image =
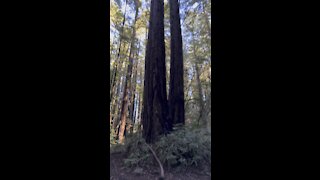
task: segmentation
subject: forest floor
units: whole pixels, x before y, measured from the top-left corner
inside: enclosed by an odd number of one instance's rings
[[[160,171],[159,166],[157,166],[146,168],[126,168],[124,164],[123,165],[123,161],[125,157],[123,153],[114,153],[110,154],[110,180],[156,180],[160,177],[159,174]],[[165,180],[210,180],[211,176],[210,175],[201,173],[201,169],[193,168],[192,169],[188,169],[185,173],[181,172],[179,173],[172,170],[165,169]]]

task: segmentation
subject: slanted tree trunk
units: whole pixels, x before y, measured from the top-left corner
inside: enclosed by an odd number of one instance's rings
[[[151,0],[151,9],[150,18],[148,39],[147,46],[145,64],[145,77],[144,86],[142,122],[143,124],[143,136],[147,143],[152,143],[157,140],[157,137],[165,132],[165,124],[167,117],[168,112],[166,88],[166,81],[165,58],[165,52],[164,29],[164,0]]]
[[[184,94],[184,82],[183,77],[184,73],[183,68],[183,59],[182,42],[181,29],[180,20],[179,7],[178,0],[169,0],[170,10],[170,22],[171,42],[171,46],[170,68],[170,76],[169,97],[170,121],[169,126],[172,127],[171,124],[185,123]]]
[[[121,123],[119,133],[119,142],[122,143],[123,143],[124,139],[124,133],[126,128],[127,120],[128,107],[129,99],[128,94],[129,96],[129,90],[131,90],[131,78],[132,74],[133,62],[134,58],[133,58],[135,43],[136,45],[135,40],[136,32],[135,25],[137,20],[138,12],[138,10],[140,9],[136,8],[135,17],[133,25],[133,31],[132,35],[131,42],[130,52],[128,65],[125,83],[124,85],[124,89],[123,98],[121,109]]]

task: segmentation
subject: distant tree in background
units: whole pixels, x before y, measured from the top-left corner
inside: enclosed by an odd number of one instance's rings
[[[123,144],[125,130],[126,130],[127,121],[127,117],[129,104],[129,96],[130,90],[132,93],[131,86],[131,79],[134,60],[134,56],[136,49],[135,47],[136,43],[135,44],[136,38],[136,27],[135,27],[138,16],[139,9],[140,5],[140,1],[136,0],[134,2],[135,15],[134,22],[132,28],[133,30],[131,38],[131,44],[130,48],[129,59],[126,76],[123,89],[123,96],[121,106],[121,110],[120,123],[121,121],[119,132],[119,142]]]

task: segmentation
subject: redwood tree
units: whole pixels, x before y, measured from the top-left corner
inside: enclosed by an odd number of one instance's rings
[[[118,52],[117,57],[115,60],[115,67],[113,68],[113,72],[111,78],[111,83],[110,88],[111,86],[110,97],[110,102],[111,102],[113,97],[115,85],[116,83],[117,74],[118,70],[118,65],[120,60],[121,48],[124,35],[124,28],[126,20],[127,4],[127,0],[125,0],[125,12],[124,10],[123,20],[120,33],[119,44]]]
[[[124,83],[123,99],[121,105],[121,114],[120,118],[121,122],[119,133],[119,142],[122,143],[123,143],[126,126],[127,122],[127,118],[129,103],[129,95],[131,88],[131,79],[133,66],[133,62],[134,58],[133,58],[136,42],[135,44],[136,36],[136,27],[135,27],[138,16],[139,8],[138,4],[138,0],[135,0],[135,17],[133,27],[133,31],[131,39],[131,43],[129,59],[126,77],[125,84]]]
[[[165,57],[164,27],[164,0],[151,0],[151,9],[149,25],[149,30],[146,53],[145,66],[145,76],[144,85],[143,106],[142,118],[143,128],[143,136],[146,140],[147,143],[151,143],[155,141],[160,134],[164,133],[167,116],[168,113],[166,88],[166,80]]]
[[[178,0],[169,0],[170,10],[170,25],[171,43],[170,50],[171,54],[170,61],[170,77],[169,92],[170,122],[169,124],[171,129],[171,124],[185,123],[184,100],[184,96],[183,63],[182,39],[181,32],[180,18],[179,9],[179,5]]]

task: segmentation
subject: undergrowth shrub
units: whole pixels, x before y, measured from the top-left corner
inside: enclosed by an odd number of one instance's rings
[[[166,166],[171,167],[178,167],[199,166],[205,164],[211,164],[211,135],[203,128],[196,128],[192,129],[188,128],[181,128],[173,133],[162,137],[155,145],[156,150],[157,154],[161,160]]]
[[[196,167],[204,165],[211,165],[211,135],[206,128],[199,128],[181,127],[167,135],[161,137],[156,143],[151,145],[164,167],[177,169],[180,170],[184,168],[189,167],[195,166]],[[125,145],[117,145],[112,148],[113,152],[120,151],[126,154],[127,158],[124,160],[124,164],[128,167],[155,165],[158,165],[149,149],[146,145],[144,139],[139,135],[134,135],[126,139]]]
[[[112,127],[111,123],[110,126],[110,146],[116,144],[116,135],[113,128]]]

